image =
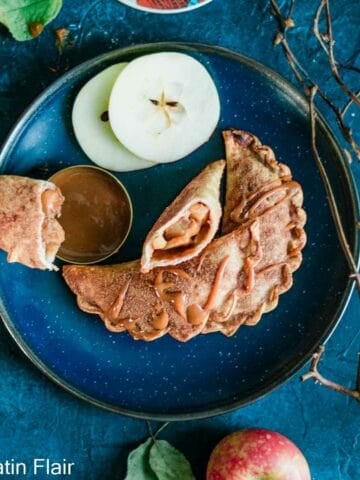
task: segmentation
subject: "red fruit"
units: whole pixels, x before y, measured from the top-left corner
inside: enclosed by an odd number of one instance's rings
[[[137,0],[137,4],[144,7],[158,9],[172,9],[183,8],[187,6],[188,2],[188,0]]]
[[[248,429],[226,436],[215,448],[210,457],[207,470],[207,480],[311,480],[309,467],[304,456],[294,443],[279,433],[263,429]]]

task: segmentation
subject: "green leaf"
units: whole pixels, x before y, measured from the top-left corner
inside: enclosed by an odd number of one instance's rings
[[[157,477],[151,469],[149,462],[149,458],[150,450],[152,447],[153,441],[150,437],[149,439],[130,453],[128,457],[127,468],[127,474],[125,480],[158,480]]]
[[[190,464],[184,455],[166,441],[162,440],[157,440],[150,449],[150,465],[159,480],[195,480]]]
[[[62,6],[62,0],[0,0],[0,23],[4,24],[9,30],[15,39],[20,41],[29,40],[39,35],[46,24],[47,24],[57,16]]]

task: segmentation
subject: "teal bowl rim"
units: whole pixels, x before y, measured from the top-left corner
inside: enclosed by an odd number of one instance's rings
[[[139,419],[166,421],[180,421],[207,418],[227,413],[257,401],[273,391],[295,375],[310,359],[319,346],[327,342],[337,327],[347,307],[354,288],[354,282],[349,278],[338,307],[329,323],[327,328],[322,334],[315,345],[290,369],[285,373],[278,374],[273,380],[271,385],[261,389],[255,394],[250,396],[245,400],[227,402],[217,407],[194,411],[190,413],[160,414],[149,412],[140,412],[112,405],[93,398],[66,382],[53,372],[43,363],[22,338],[20,333],[10,319],[0,297],[0,314],[5,326],[14,340],[22,351],[39,370],[61,387],[77,397],[105,410]],[[94,66],[99,66],[112,60],[116,63],[118,55],[137,55],[143,54],[144,50],[159,51],[173,48],[179,50],[218,54],[242,63],[264,75],[284,89],[302,110],[308,111],[308,101],[292,84],[275,71],[255,60],[227,48],[198,43],[174,42],[159,42],[126,47],[102,54],[75,67],[69,71],[42,92],[28,107],[20,117],[4,143],[0,155],[0,170],[4,160],[11,152],[15,139],[34,111],[41,106],[42,102],[54,93],[70,79]],[[359,196],[355,184],[355,180],[334,134],[320,112],[316,109],[317,117],[317,123],[328,138],[337,156],[347,182],[347,188],[350,194],[354,224],[354,233],[351,244],[355,245],[352,252],[358,267],[360,262],[360,235],[358,229],[358,223],[360,208]]]

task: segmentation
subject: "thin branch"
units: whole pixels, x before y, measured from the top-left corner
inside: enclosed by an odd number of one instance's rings
[[[309,111],[311,126],[311,144],[313,155],[315,160],[324,184],[329,201],[329,204],[336,228],[339,239],[344,253],[350,269],[356,276],[357,266],[351,252],[342,224],[341,218],[337,206],[335,197],[327,174],[318,151],[316,143],[316,120],[317,116],[315,110],[314,99],[317,92],[317,87],[313,86],[310,90],[309,101]],[[355,280],[359,280],[359,278],[355,278]],[[360,287],[360,281],[358,285]]]
[[[329,50],[326,44],[329,42],[329,35],[324,33],[320,32],[319,28],[321,16],[323,10],[325,5],[325,1],[321,0],[315,15],[313,23],[313,32],[319,43],[321,47],[324,51],[327,56],[329,56]],[[336,60],[335,65],[340,68],[355,72],[360,74],[360,69],[354,65],[343,63]]]
[[[341,77],[337,67],[337,63],[335,59],[334,52],[334,45],[335,43],[333,35],[332,25],[332,21],[330,9],[330,4],[329,0],[324,0],[328,38],[329,38],[328,56],[331,70],[334,78],[345,93],[352,99],[354,103],[360,106],[360,101],[357,97],[355,93],[347,86]]]
[[[156,435],[154,436],[150,421],[148,420],[146,420],[146,422],[148,430],[149,435],[152,439],[155,444],[156,441]]]
[[[332,74],[339,85],[350,97],[344,108],[339,108],[316,83],[299,61],[289,44],[286,37],[287,29],[295,25],[291,18],[283,16],[276,0],[270,0],[272,8],[271,12],[278,24],[278,31],[274,40],[275,45],[281,44],[288,63],[297,80],[303,88],[309,104],[309,115],[311,135],[311,149],[325,187],[330,208],[341,247],[351,272],[350,278],[354,280],[360,293],[360,274],[357,270],[357,266],[348,243],[332,188],[320,155],[317,148],[316,137],[317,116],[315,108],[315,98],[317,94],[334,114],[342,134],[344,138],[352,148],[356,155],[360,159],[360,148],[353,137],[351,129],[345,123],[344,118],[351,105],[360,103],[358,98],[360,92],[351,92],[341,79],[338,68],[342,67],[357,71],[357,67],[345,66],[335,60],[333,48],[334,42],[329,4],[329,0],[321,0],[315,15],[313,26],[314,33],[321,47],[329,58]],[[321,347],[313,356],[309,372],[301,377],[303,382],[311,378],[317,383],[331,389],[350,396],[360,402],[360,358],[357,372],[356,389],[353,390],[331,381],[322,376],[317,369],[325,347]],[[324,8],[326,7],[327,33],[324,39],[319,30],[319,21]],[[289,12],[293,12],[295,0],[291,0]],[[351,163],[351,154],[345,149],[346,158]],[[325,43],[329,41],[329,48]]]
[[[360,295],[360,273],[355,273],[350,275],[350,278],[354,280],[356,285],[357,285],[357,287],[359,295]]]
[[[335,115],[336,120],[344,138],[351,147],[357,158],[360,158],[360,147],[356,142],[349,127],[345,124],[341,109],[336,106],[332,101],[311,77],[299,61],[287,41],[286,34],[288,27],[277,3],[276,0],[270,0],[272,8],[271,11],[279,26],[279,30],[275,37],[274,41],[274,45],[281,44],[290,67],[298,81],[302,86],[306,95],[309,96],[309,89],[313,85],[317,87],[318,94]]]
[[[151,424],[149,420],[146,420],[149,435],[155,444],[157,438],[162,431],[171,423],[169,422],[165,422],[155,433],[154,435]]]
[[[326,54],[327,55],[329,54],[328,49],[319,30],[319,26],[321,14],[325,4],[324,0],[321,0],[321,1],[315,15],[313,25],[313,32],[319,43],[322,48]]]
[[[306,72],[298,61],[297,59],[290,48],[288,43],[285,37],[282,36],[281,40],[280,38],[280,43],[281,43],[285,53],[286,57],[291,68],[295,76],[299,82],[303,87],[306,94],[307,91],[307,83],[305,79],[304,80],[303,75],[307,76]]]
[[[323,376],[322,376],[318,370],[318,365],[325,350],[324,346],[320,346],[317,352],[313,354],[313,357],[311,362],[310,371],[302,376],[301,379],[304,382],[312,378],[316,383],[338,392],[349,396],[360,402],[360,390],[359,386],[360,380],[359,381],[360,371],[360,361],[359,363],[357,383],[356,389],[351,389],[340,384],[327,379]]]
[[[279,27],[282,28],[283,26],[282,18],[282,14],[280,9],[275,0],[270,0],[272,7],[272,13],[275,17],[279,23]]]
[[[355,73],[360,73],[360,67],[355,66],[357,65],[346,64],[338,62],[337,63],[339,67],[340,68],[345,69],[351,71]]]
[[[295,0],[290,0],[290,5],[288,14],[288,18],[292,18],[293,13],[295,5]]]
[[[344,118],[348,110],[353,103],[353,100],[350,98],[345,105],[341,111],[341,114],[343,118]],[[358,99],[360,96],[360,91],[358,91],[354,93],[357,97]]]
[[[354,280],[358,289],[360,295],[360,275],[357,271],[357,266],[349,245],[342,223],[341,217],[338,210],[335,196],[332,189],[330,181],[328,177],[317,148],[316,141],[316,115],[314,99],[316,94],[320,96],[336,115],[337,120],[344,137],[354,149],[359,156],[360,154],[360,149],[353,138],[351,133],[351,129],[344,124],[343,116],[343,111],[334,104],[312,79],[296,57],[289,44],[286,37],[288,26],[281,12],[276,0],[270,0],[272,7],[272,11],[278,23],[280,29],[277,34],[278,42],[274,43],[281,43],[283,49],[291,69],[302,86],[309,102],[309,113],[311,132],[311,145],[314,158],[316,162],[325,187],[331,211],[340,243],[351,273],[350,278]],[[345,106],[345,113],[349,106]]]
[[[157,431],[154,436],[155,440],[157,438],[162,431],[166,428],[167,428],[170,423],[171,422],[165,422]]]
[[[332,110],[336,117],[337,122],[345,139],[353,149],[357,157],[360,158],[360,146],[357,145],[352,135],[351,129],[344,124],[344,114],[342,110],[335,106],[329,98],[319,87],[300,63],[291,49],[287,40],[283,35],[280,40],[289,64],[298,81],[302,86],[307,97],[309,93],[309,86],[316,85],[318,94],[330,109]],[[348,99],[352,103],[352,99]]]

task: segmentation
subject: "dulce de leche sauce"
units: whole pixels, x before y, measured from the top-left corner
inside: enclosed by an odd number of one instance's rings
[[[130,229],[132,218],[132,209],[130,200],[125,189],[117,179],[107,172],[96,167],[85,166],[67,168],[56,173],[49,179],[59,187],[65,199],[59,221],[65,232],[65,240],[58,253],[59,257],[66,261],[78,263],[92,263],[102,260],[116,251],[125,240]]]

